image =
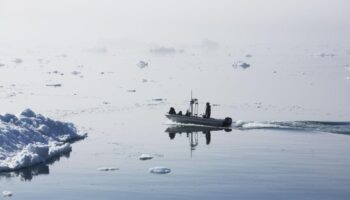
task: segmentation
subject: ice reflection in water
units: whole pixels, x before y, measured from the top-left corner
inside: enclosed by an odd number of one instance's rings
[[[70,152],[66,152],[66,153],[54,157],[47,162],[38,164],[31,167],[28,167],[9,172],[1,172],[0,175],[0,179],[5,178],[11,178],[20,177],[20,180],[23,181],[31,181],[35,176],[44,175],[48,175],[50,174],[50,170],[49,166],[53,164],[58,161],[60,161],[61,157],[69,158],[70,156]]]

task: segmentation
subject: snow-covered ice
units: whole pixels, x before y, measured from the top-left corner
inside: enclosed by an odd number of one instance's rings
[[[71,151],[71,147],[68,142],[86,137],[86,134],[80,134],[72,123],[57,121],[51,119],[35,113],[31,109],[26,109],[17,116],[12,114],[8,114],[0,115],[0,171],[10,171],[26,167],[45,162],[49,159]]]
[[[150,173],[159,174],[166,174],[171,172],[171,169],[165,167],[157,166],[159,167],[154,167],[149,169]]]
[[[13,193],[10,191],[5,190],[5,191],[2,192],[2,193],[4,197],[9,197],[13,196]]]
[[[148,154],[141,154],[139,158],[141,160],[149,160],[153,158],[154,157]]]

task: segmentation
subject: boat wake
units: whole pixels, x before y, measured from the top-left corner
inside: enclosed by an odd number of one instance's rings
[[[234,129],[248,130],[253,129],[260,129],[285,130],[308,131],[314,131],[334,133],[341,134],[349,134],[350,136],[350,122],[344,122],[322,121],[259,121],[242,121],[241,120],[233,122],[232,127]]]

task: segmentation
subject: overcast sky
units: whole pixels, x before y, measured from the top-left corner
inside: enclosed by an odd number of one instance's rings
[[[344,0],[119,0],[0,0],[0,43],[59,43],[66,44],[78,42],[93,42],[113,40],[132,40],[149,43],[195,43],[206,38],[223,43],[231,44],[236,42],[251,43],[313,43],[317,44],[338,43],[344,43],[349,44],[350,26],[350,0]]]

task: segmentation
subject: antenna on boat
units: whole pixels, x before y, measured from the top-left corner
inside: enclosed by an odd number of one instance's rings
[[[193,99],[192,91],[191,89],[191,93],[190,108],[190,112],[191,116],[198,116],[198,99],[194,98]],[[194,104],[194,108],[193,106]]]

